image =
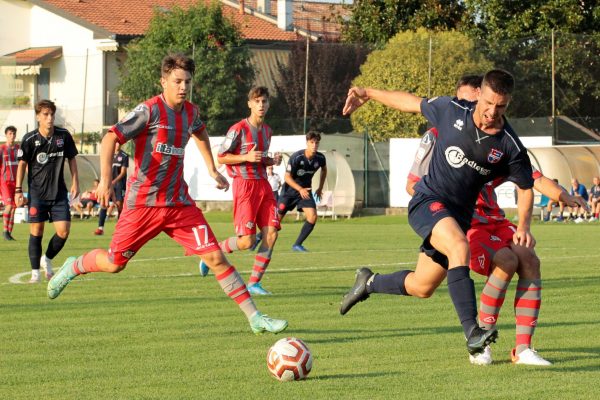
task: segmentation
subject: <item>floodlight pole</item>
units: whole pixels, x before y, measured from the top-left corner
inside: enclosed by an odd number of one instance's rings
[[[551,36],[551,96],[551,107],[553,134],[553,140],[556,141],[557,137],[557,126],[555,118],[556,117],[555,108],[555,40],[554,29],[552,29]]]
[[[308,82],[309,60],[309,52],[310,34],[307,34],[306,39],[306,58],[305,63],[306,61],[305,70],[305,85],[304,92],[305,90],[304,101],[304,117],[303,132],[305,136],[307,132],[307,114],[308,92]]]
[[[427,97],[431,99],[431,86],[432,66],[432,37],[430,33],[429,38],[429,52],[428,73],[428,93]]]

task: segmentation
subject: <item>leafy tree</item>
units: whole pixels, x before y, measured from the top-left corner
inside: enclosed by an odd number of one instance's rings
[[[130,108],[162,91],[159,80],[161,59],[170,52],[181,52],[194,58],[196,65],[196,71],[193,78],[192,101],[199,106],[201,113],[209,128],[209,132],[220,133],[224,132],[214,130],[216,120],[231,118],[239,113],[238,106],[242,104],[253,80],[254,72],[250,62],[250,54],[248,48],[242,47],[242,39],[239,31],[232,21],[224,16],[218,2],[208,6],[198,3],[185,10],[176,6],[167,11],[156,9],[148,30],[144,37],[129,44],[127,48],[128,57],[123,66],[120,89],[123,95],[122,106]]]
[[[462,75],[468,73],[483,73],[491,67],[491,63],[476,49],[473,42],[465,35],[455,32],[429,32],[424,29],[420,29],[415,32],[405,31],[394,36],[383,49],[372,52],[361,68],[361,74],[353,81],[353,85],[374,87],[379,89],[408,91],[419,96],[435,95],[454,95],[456,81]],[[393,137],[415,137],[423,133],[426,127],[426,121],[422,116],[404,113],[374,102],[369,102],[352,114],[351,118],[354,129],[361,131],[367,130],[376,141],[383,141]],[[433,44],[431,86],[428,79],[428,58],[430,36]]]
[[[508,111],[510,115],[518,117],[551,115],[551,30],[556,30],[555,53],[557,100],[557,113],[565,115],[600,115],[598,104],[600,97],[600,9],[595,1],[565,0],[535,0],[524,2],[493,0],[465,0],[467,15],[474,16],[472,24],[465,24],[466,32],[477,41],[487,56],[498,66],[505,68],[514,74],[517,82],[517,90]]]
[[[309,50],[309,63],[307,113],[310,120],[309,128],[324,131],[336,131],[339,127],[334,122],[342,118],[341,112],[350,83],[358,74],[360,65],[364,62],[368,53],[368,49],[364,47],[331,42],[311,42]],[[290,62],[278,65],[280,78],[276,85],[279,115],[300,119],[304,116],[305,81],[306,59],[306,40],[300,40],[293,45],[290,54]]]
[[[349,6],[352,13],[349,21],[343,21],[343,38],[345,42],[384,44],[398,32],[420,28],[425,28],[429,30],[451,30],[459,27],[464,9],[463,2],[458,0],[358,0]]]

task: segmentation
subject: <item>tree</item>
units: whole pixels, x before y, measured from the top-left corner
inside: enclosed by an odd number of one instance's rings
[[[580,116],[591,115],[600,116],[600,44],[600,9],[595,1],[565,0],[534,0],[525,2],[477,0],[466,0],[467,15],[474,16],[472,24],[465,24],[466,31],[478,44],[495,65],[505,68],[514,74],[517,82],[516,92],[508,112],[512,117],[551,116],[551,45],[551,31],[556,31],[555,48],[555,69],[557,97],[557,114]]]
[[[463,1],[454,0],[358,0],[348,7],[352,12],[350,20],[346,21],[341,20],[343,27],[342,33],[344,41],[356,43],[369,43],[383,45],[398,32],[423,28],[430,30],[451,30],[459,27],[464,9]]]
[[[368,86],[380,89],[408,91],[419,96],[435,95],[454,95],[456,82],[461,75],[468,73],[483,73],[491,67],[491,63],[474,47],[473,41],[466,36],[456,32],[429,32],[424,29],[420,29],[415,32],[405,31],[394,36],[383,49],[372,52],[361,68],[361,73],[352,83],[356,86]],[[423,133],[426,128],[426,121],[422,116],[404,113],[374,102],[369,102],[351,115],[353,127],[359,131],[367,130],[376,141],[383,141],[393,137],[416,137]],[[428,79],[428,58],[430,36],[433,44],[431,86]]]
[[[148,30],[144,37],[129,44],[127,48],[128,57],[123,66],[120,89],[123,95],[121,106],[130,108],[162,91],[159,81],[161,59],[170,52],[180,52],[194,57],[196,65],[196,71],[193,78],[192,101],[199,106],[201,113],[209,128],[209,132],[223,133],[214,129],[217,120],[232,118],[239,114],[239,106],[245,103],[244,99],[253,81],[254,72],[250,62],[250,54],[248,49],[242,46],[241,35],[233,22],[224,16],[218,2],[209,6],[199,3],[185,10],[176,6],[166,12],[156,9]]]
[[[360,66],[365,60],[369,50],[364,47],[332,42],[311,42],[309,52],[308,93],[307,113],[310,120],[310,128],[322,131],[335,130],[340,127],[333,122],[341,120],[341,112],[350,83],[358,75]],[[305,82],[306,70],[306,40],[299,40],[292,47],[288,63],[278,65],[280,79],[276,84],[278,109],[280,116],[302,119],[304,115]]]

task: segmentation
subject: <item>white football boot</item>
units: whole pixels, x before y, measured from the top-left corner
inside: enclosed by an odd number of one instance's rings
[[[469,355],[469,359],[471,364],[478,365],[489,365],[493,363],[491,347],[489,345],[485,347],[483,352],[473,355]]]
[[[517,355],[515,349],[512,349],[511,356],[512,362],[515,364],[524,365],[547,366],[553,365],[552,363],[546,360],[540,356],[534,349],[528,348]]]

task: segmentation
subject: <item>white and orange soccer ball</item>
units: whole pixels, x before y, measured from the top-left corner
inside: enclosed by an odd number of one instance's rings
[[[300,339],[291,337],[278,340],[269,350],[267,356],[267,366],[270,373],[278,380],[283,381],[301,380],[306,378],[312,369],[313,358],[311,352],[306,344]]]

